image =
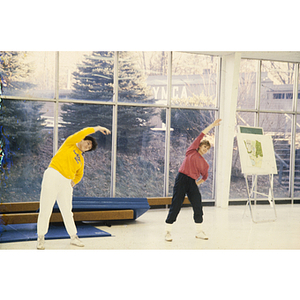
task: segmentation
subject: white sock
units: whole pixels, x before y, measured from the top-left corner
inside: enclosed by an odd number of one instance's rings
[[[195,223],[196,234],[202,232],[203,231],[202,227],[202,223]]]
[[[165,226],[165,230],[166,232],[170,232],[171,234],[173,224],[166,223]]]

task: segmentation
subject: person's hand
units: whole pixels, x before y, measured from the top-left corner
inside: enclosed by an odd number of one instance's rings
[[[101,127],[100,132],[104,134],[105,135],[111,134],[111,131],[108,129],[104,127]]]
[[[71,184],[72,188],[76,185],[73,180],[71,180]]]
[[[218,126],[220,125],[221,119],[218,119],[216,120],[212,123],[213,127]]]
[[[216,120],[202,131],[205,135],[213,128],[216,126],[219,126],[221,121],[221,119],[218,119]]]
[[[106,128],[101,126],[97,126],[96,128],[95,126],[95,131],[99,131],[103,134],[106,135],[111,134],[111,131],[110,130]]]
[[[198,180],[200,181],[195,180],[197,186],[203,183],[205,181],[202,179]]]

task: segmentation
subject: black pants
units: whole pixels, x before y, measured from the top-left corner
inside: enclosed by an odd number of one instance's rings
[[[171,224],[175,222],[178,215],[181,209],[182,204],[186,194],[193,208],[194,214],[194,219],[195,223],[203,223],[203,213],[202,206],[201,195],[194,179],[182,173],[178,173],[177,177],[176,177],[174,186],[173,191],[173,197],[168,216],[165,222]]]

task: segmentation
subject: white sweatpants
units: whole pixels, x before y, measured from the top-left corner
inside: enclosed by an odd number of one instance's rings
[[[50,219],[56,199],[63,218],[64,223],[67,231],[70,236],[73,236],[77,234],[77,231],[73,217],[72,208],[73,189],[71,185],[71,180],[66,178],[62,175],[56,170],[52,168],[48,168],[44,173],[42,182],[40,198],[40,209],[37,224],[37,232],[38,236],[44,236],[48,231]]]

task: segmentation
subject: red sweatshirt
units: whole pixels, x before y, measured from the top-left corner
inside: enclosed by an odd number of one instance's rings
[[[187,150],[186,152],[186,156],[184,160],[179,169],[179,172],[184,174],[196,180],[201,176],[204,181],[208,178],[208,172],[209,166],[205,159],[199,154],[197,150],[199,147],[200,143],[204,136],[204,133],[200,132],[202,133],[198,136]]]

